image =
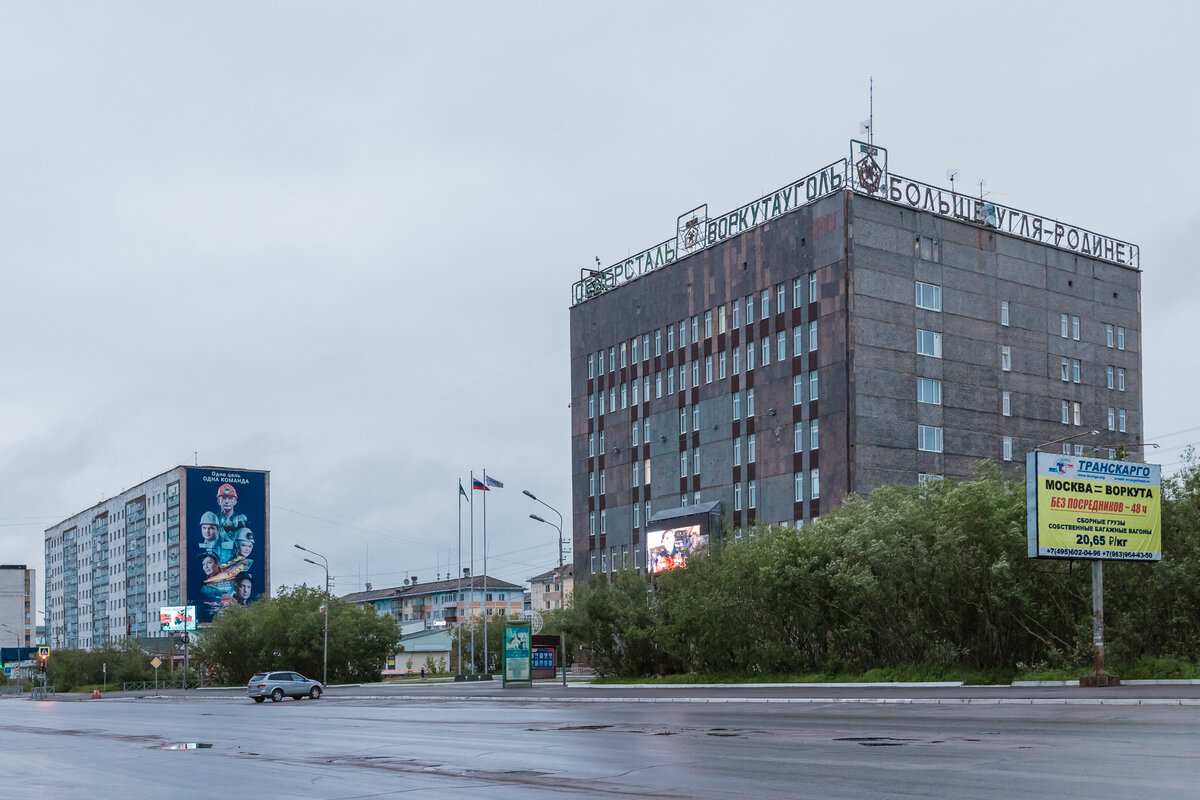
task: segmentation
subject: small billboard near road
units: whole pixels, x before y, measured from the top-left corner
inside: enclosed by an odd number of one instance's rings
[[[1027,453],[1027,532],[1029,557],[1161,561],[1161,467],[1157,465],[1035,452]]]
[[[160,630],[166,632],[196,631],[196,606],[171,606],[160,608]]]

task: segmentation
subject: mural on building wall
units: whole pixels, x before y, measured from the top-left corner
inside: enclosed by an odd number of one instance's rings
[[[186,534],[188,566],[188,599],[196,608],[197,623],[208,622],[225,608],[234,604],[247,605],[265,592],[266,541],[266,474],[259,472],[188,468],[186,486]]]

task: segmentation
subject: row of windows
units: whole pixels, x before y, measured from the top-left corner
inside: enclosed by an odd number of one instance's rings
[[[941,289],[939,285],[916,281],[916,307],[939,312],[942,310]],[[1060,334],[1062,338],[1068,338],[1077,341],[1081,341],[1081,320],[1079,316],[1062,313],[1060,317]],[[1126,332],[1124,327],[1106,323],[1106,347],[1125,351]],[[1002,300],[1000,306],[1000,324],[1006,327],[1010,325],[1010,301]]]
[[[942,358],[942,337],[940,333],[926,330],[918,329],[916,335],[916,351],[918,355],[936,358]],[[1065,382],[1082,383],[1081,360],[1062,357],[1060,362],[1061,370],[1061,380]],[[1107,388],[1125,392],[1126,372],[1124,368],[1107,365],[1106,370]],[[1009,372],[1013,369],[1012,347],[1003,344],[1000,349],[1000,366],[1002,371]]]
[[[663,351],[664,329],[667,351],[686,347],[689,341],[696,343],[701,341],[701,315],[694,315],[688,319],[655,331],[653,337],[653,356],[661,356]],[[651,358],[651,334],[646,333],[607,349],[607,371],[612,372],[621,367]],[[792,286],[793,307],[800,308],[806,296],[809,303],[817,300],[816,276],[814,272],[805,278],[796,278]],[[732,328],[742,327],[742,300],[734,300],[716,309],[716,332],[726,333],[727,307],[732,320]],[[606,363],[605,350],[588,355],[588,378],[595,378],[598,372],[604,372]],[[771,314],[772,294],[770,290],[762,290],[758,297],[760,319],[767,319]],[[776,313],[784,313],[787,309],[788,294],[784,282],[775,287]],[[703,313],[703,339],[711,339],[714,331],[714,311],[708,310]],[[745,297],[745,325],[754,323],[756,294]]]
[[[588,417],[593,418],[608,412],[614,412],[642,402],[649,402],[652,396],[651,375],[645,374],[640,381],[636,379],[608,388],[606,401],[603,388],[589,397]],[[703,362],[696,360],[690,362],[691,388],[701,386],[701,367],[703,363],[703,383],[712,383],[714,379],[724,380],[727,376],[727,353],[723,351],[716,355],[717,370],[714,374],[714,356],[705,356]],[[676,371],[672,368],[655,372],[653,383],[653,398],[663,398],[665,377],[665,393],[670,396],[676,392]],[[787,357],[787,331],[777,333],[776,361],[784,361]],[[771,338],[764,338],[758,341],[761,366],[771,362]],[[745,345],[745,371],[755,370],[756,342],[752,341]],[[686,361],[678,366],[678,390],[685,391],[689,384],[689,367]],[[742,346],[732,347],[732,374],[740,374],[742,370]],[[809,323],[809,353],[817,349],[817,322]],[[794,353],[802,352],[802,327],[795,327],[793,331]]]
[[[806,473],[798,472],[793,474],[793,502],[804,502],[806,486],[809,500],[816,500],[820,498],[820,468],[814,468]],[[750,480],[744,483],[738,482],[733,485],[733,511],[758,508],[758,488],[756,480]],[[589,513],[589,536],[607,535],[607,509]],[[632,508],[632,528],[641,527],[643,516],[648,524],[651,517],[651,501],[647,500],[643,503],[633,503]],[[687,492],[681,493],[679,505],[683,507],[701,502],[701,494],[697,490],[690,498]]]
[[[794,452],[803,452],[805,448],[805,435],[807,431],[808,450],[814,451],[819,449],[819,420],[813,419],[806,422],[794,422]],[[732,461],[733,466],[742,466],[743,442],[745,445],[746,464],[755,463],[757,454],[757,434],[748,434],[744,436],[735,436],[732,441],[733,456]],[[685,450],[680,452],[680,477],[697,476],[701,474],[700,447]],[[635,487],[644,485],[649,486],[651,482],[651,461],[647,460],[635,460],[631,466],[631,485]],[[607,469],[589,470],[589,496],[606,493],[606,481]],[[689,460],[691,464],[689,473]]]

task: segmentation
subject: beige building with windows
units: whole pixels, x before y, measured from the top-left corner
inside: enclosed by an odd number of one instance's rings
[[[17,647],[23,648],[36,646],[37,610],[35,594],[35,571],[22,565],[0,565],[0,647],[6,648]]]
[[[556,567],[529,579],[530,587],[530,606],[531,610],[542,612],[563,608],[569,598],[574,586],[574,566],[569,564],[561,568]]]

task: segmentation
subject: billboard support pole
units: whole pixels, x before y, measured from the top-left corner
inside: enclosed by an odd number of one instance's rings
[[[1106,672],[1104,660],[1103,584],[1103,559],[1093,559],[1091,563],[1092,567],[1092,603],[1093,625],[1093,654],[1094,668],[1092,674],[1080,679],[1081,686],[1100,687],[1120,685],[1119,679]]]

